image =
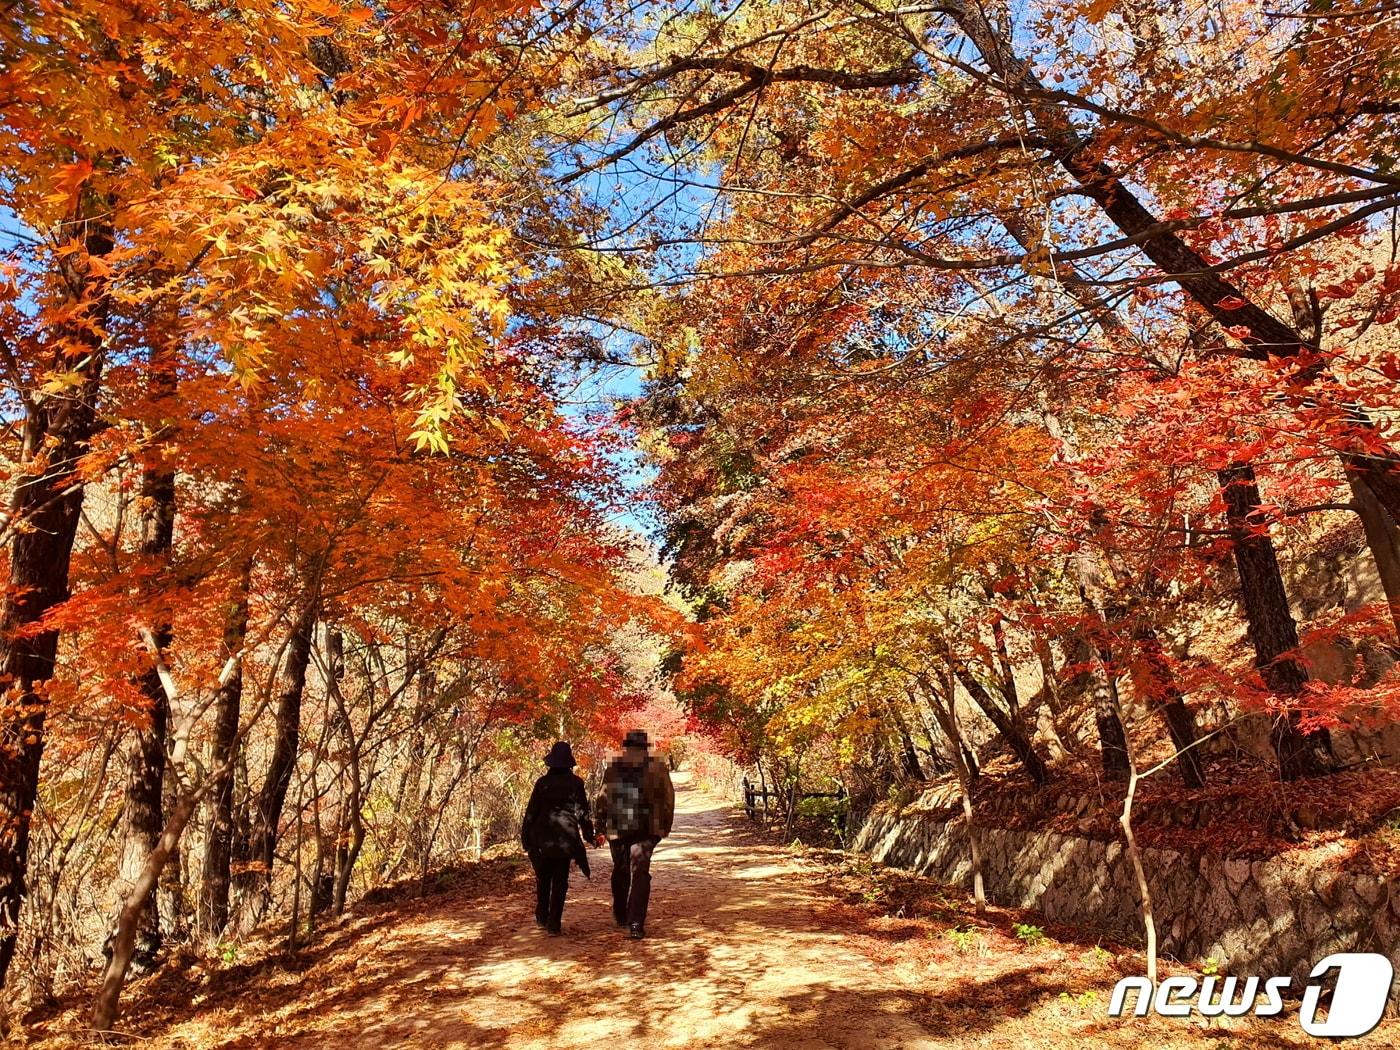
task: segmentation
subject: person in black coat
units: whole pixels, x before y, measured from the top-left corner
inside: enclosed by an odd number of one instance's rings
[[[521,841],[533,867],[537,881],[536,925],[553,935],[561,933],[563,909],[567,892],[570,862],[576,862],[586,877],[591,877],[584,844],[593,842],[594,834],[584,783],[572,770],[576,764],[569,743],[556,742],[544,760],[548,770],[535,784],[522,821]]]

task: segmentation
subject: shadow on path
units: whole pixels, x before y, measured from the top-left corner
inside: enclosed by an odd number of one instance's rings
[[[826,881],[830,871],[763,840],[728,804],[690,787],[679,776],[676,832],[655,851],[649,938],[633,943],[611,923],[608,852],[595,850],[592,882],[575,873],[562,938],[549,938],[532,926],[533,884],[523,859],[504,859],[463,870],[450,890],[366,907],[287,963],[275,960],[220,971],[212,982],[171,969],[143,984],[132,1011],[161,1033],[144,1045],[175,1048],[468,1047],[483,1050],[544,1050],[605,1047],[777,1047],[799,1050],[894,1050],[1049,1047],[1297,1047],[1285,1024],[1228,1032],[1152,1018],[1113,1020],[1098,1006],[1083,1008],[1064,1002],[1066,994],[1081,992],[1067,953],[1093,951],[1093,942],[1066,941],[1053,951],[1027,951],[1015,941],[986,959],[940,951],[942,929],[911,918],[881,918],[859,904],[841,904]]]
[[[508,1048],[514,1050],[605,1046],[610,1043],[664,1047],[749,1046],[875,1050],[943,1046],[916,1020],[925,998],[881,978],[874,963],[819,920],[815,877],[783,850],[760,842],[723,802],[680,783],[675,832],[656,849],[647,940],[633,943],[612,922],[607,891],[611,866],[605,850],[593,851],[594,877],[590,882],[574,872],[562,938],[547,938],[531,924],[532,890],[523,874],[495,899],[426,898],[412,914],[376,913],[350,933],[331,934],[297,974],[286,973],[275,993],[263,988],[240,1009],[232,1002],[217,1003],[226,1025],[207,1015],[166,1032],[159,1042],[174,1046],[199,1042],[228,1048],[342,1046]],[[210,1021],[221,1029],[219,1040],[208,1042]]]

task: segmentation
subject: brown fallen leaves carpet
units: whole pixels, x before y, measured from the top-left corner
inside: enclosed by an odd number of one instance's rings
[[[1109,993],[1120,974],[1141,972],[1141,960],[1126,950],[1054,926],[1037,935],[1034,916],[997,909],[979,919],[964,899],[902,873],[875,871],[835,854],[797,852],[763,841],[720,800],[690,787],[680,792],[676,832],[656,851],[650,938],[631,943],[611,924],[606,851],[595,851],[593,881],[575,875],[562,938],[546,938],[530,922],[532,885],[522,859],[504,857],[447,879],[437,891],[415,898],[384,892],[295,954],[172,968],[132,985],[121,1024],[137,1045],[164,1048],[456,1047],[478,1049],[781,1047],[795,1050],[1008,1047],[1316,1047],[1296,1026],[1296,1003],[1281,1017],[1204,1025],[1200,1020],[1112,1019],[1105,1014]],[[77,1003],[30,1029],[30,1041],[46,1047],[72,1045],[86,1006]],[[1389,1021],[1354,1047],[1395,1046],[1400,1029]]]

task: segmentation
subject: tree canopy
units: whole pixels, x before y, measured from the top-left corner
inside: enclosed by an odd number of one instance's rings
[[[646,719],[679,757],[690,733],[788,787],[814,777],[839,780],[867,800],[897,781],[994,770],[1039,786],[1082,766],[1119,785],[1156,772],[1194,791],[1221,774],[1299,780],[1379,758],[1400,708],[1394,669],[1400,596],[1400,337],[1397,18],[1387,3],[820,0],[542,4],[527,0],[248,0],[16,0],[0,21],[0,337],[6,508],[0,644],[0,977],[48,990],[77,965],[62,946],[108,942],[94,1028],[111,1028],[124,979],[180,938],[214,944],[290,908],[292,934],[364,889],[501,837],[539,742],[572,735],[589,768],[630,720]],[[644,582],[659,556],[673,595]]]

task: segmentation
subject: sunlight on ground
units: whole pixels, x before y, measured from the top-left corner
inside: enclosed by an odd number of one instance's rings
[[[697,1050],[702,1047],[767,1047],[800,1050],[900,1050],[1044,1047],[1302,1047],[1308,1043],[1287,1016],[1268,1028],[1256,1022],[1211,1028],[1153,1018],[1110,1020],[1103,1014],[1113,977],[1096,959],[1092,944],[1048,942],[1031,950],[988,929],[976,948],[960,955],[927,919],[874,913],[865,903],[843,903],[833,896],[832,871],[798,853],[762,841],[727,805],[691,787],[680,792],[676,833],[657,850],[648,939],[630,942],[610,919],[607,851],[595,851],[593,880],[574,877],[562,938],[548,938],[532,926],[525,867],[516,863],[503,891],[462,899],[449,893],[399,903],[349,920],[344,930],[329,933],[302,973],[268,970],[152,1039],[150,1046],[172,1048],[336,1047],[534,1050],[636,1046]],[[1380,1033],[1354,1046],[1394,1045]]]

